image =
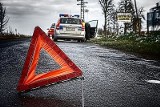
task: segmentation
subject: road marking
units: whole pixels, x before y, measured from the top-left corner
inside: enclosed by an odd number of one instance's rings
[[[146,82],[156,84],[160,84],[160,81],[158,80],[146,80]]]

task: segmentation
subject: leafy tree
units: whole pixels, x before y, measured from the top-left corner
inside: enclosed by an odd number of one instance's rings
[[[107,33],[107,26],[109,22],[108,20],[112,17],[110,17],[111,13],[111,7],[113,6],[113,2],[112,4],[113,0],[99,0],[100,5],[101,5],[104,16],[104,34],[106,37]]]
[[[9,18],[7,18],[6,13],[6,8],[2,5],[4,4],[0,3],[0,34],[4,34],[2,33],[5,31],[5,27],[9,20]]]

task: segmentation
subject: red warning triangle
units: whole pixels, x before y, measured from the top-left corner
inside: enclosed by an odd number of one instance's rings
[[[24,64],[21,76],[17,87],[17,91],[19,92],[28,90],[42,86],[48,85],[49,84],[58,82],[71,79],[80,76],[82,76],[82,71],[73,63],[59,47],[40,29],[42,28],[36,27],[32,38],[31,42],[26,59],[25,63]],[[56,63],[60,65],[61,68],[59,69],[50,71],[46,73],[38,74],[37,76],[36,72],[36,68],[39,58],[41,49],[43,49],[54,59]]]

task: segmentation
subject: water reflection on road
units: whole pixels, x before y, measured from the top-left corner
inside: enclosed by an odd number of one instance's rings
[[[156,107],[160,106],[159,99],[160,101],[160,85],[146,81],[153,80],[160,80],[160,62],[153,60],[148,60],[129,54],[119,51],[112,49],[102,47],[89,43],[66,42],[62,42],[57,42],[57,44],[81,69],[85,78],[84,83],[84,100],[85,107],[149,107]],[[29,92],[28,93],[18,94],[16,90],[16,87],[20,76],[27,52],[29,46],[30,40],[24,40],[20,41],[16,41],[5,43],[0,43],[0,95],[0,101],[1,99],[0,106],[5,107],[82,107],[82,93],[81,80],[75,80],[50,86]],[[46,71],[49,69],[60,66],[55,66],[54,61],[52,62],[50,58],[46,53],[42,52],[39,67],[37,67],[38,71]]]

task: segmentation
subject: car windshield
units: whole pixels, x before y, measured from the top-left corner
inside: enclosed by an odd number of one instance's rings
[[[61,18],[60,21],[60,23],[65,24],[81,24],[81,20],[80,19],[72,18]]]

